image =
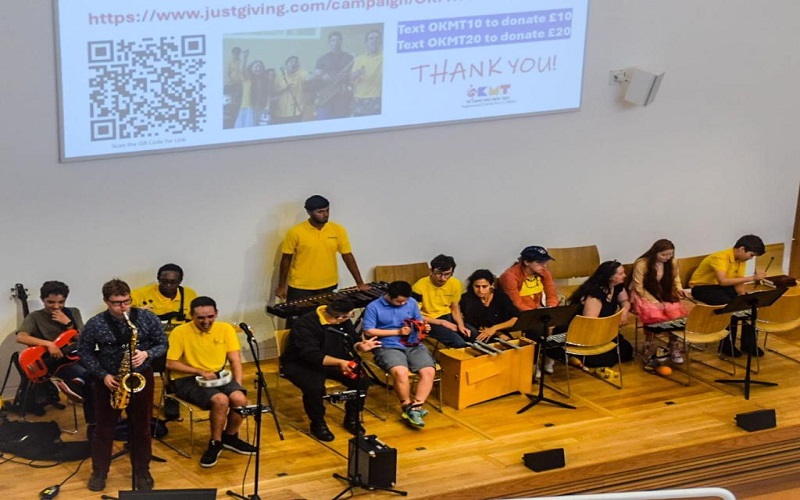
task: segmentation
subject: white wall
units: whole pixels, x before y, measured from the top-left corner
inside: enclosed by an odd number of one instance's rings
[[[35,298],[43,280],[60,278],[72,287],[71,301],[88,317],[101,310],[100,285],[112,277],[121,277],[135,287],[153,280],[157,267],[171,260],[185,267],[187,285],[218,299],[223,319],[251,323],[262,340],[272,336],[272,323],[262,310],[273,287],[280,239],[287,228],[304,218],[302,203],[309,194],[320,193],[332,200],[333,218],[347,226],[362,271],[368,280],[374,265],[428,260],[439,252],[455,255],[461,279],[478,266],[502,271],[525,245],[566,246],[597,243],[602,257],[630,261],[661,236],[674,240],[680,257],[727,248],[741,233],[756,232],[768,242],[789,241],[798,185],[795,82],[800,80],[797,51],[800,4],[795,0],[750,1],[738,0],[595,0],[591,2],[582,111],[573,113],[272,144],[63,164],[58,163],[53,22],[50,2],[5,2],[0,22],[3,121],[0,125],[0,209],[5,248],[0,263],[0,286],[25,283]],[[620,87],[608,85],[608,71],[632,66],[663,68],[667,72],[655,103],[645,108],[620,103]],[[20,317],[11,300],[0,303],[0,363],[15,348],[12,333]]]

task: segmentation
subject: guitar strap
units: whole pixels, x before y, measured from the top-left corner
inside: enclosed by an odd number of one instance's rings
[[[185,301],[184,287],[178,285],[178,289],[180,294],[180,301],[178,314],[177,319],[181,321],[186,322],[186,318],[184,310],[184,299]]]

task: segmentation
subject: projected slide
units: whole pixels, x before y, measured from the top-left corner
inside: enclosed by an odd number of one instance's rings
[[[284,2],[229,0],[139,0],[125,3],[102,0],[56,0],[61,114],[61,159],[66,160],[358,132],[578,109],[580,105],[588,0],[333,0]]]

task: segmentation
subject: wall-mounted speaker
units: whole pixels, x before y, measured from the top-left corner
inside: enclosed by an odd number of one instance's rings
[[[737,414],[735,418],[737,426],[749,432],[767,429],[776,427],[776,414],[774,409],[767,409]]]
[[[563,448],[558,448],[538,452],[526,453],[523,456],[523,460],[526,467],[536,472],[540,472],[565,467],[565,453]]]
[[[663,78],[665,72],[655,73],[636,68],[630,68],[625,71],[628,81],[628,85],[623,98],[627,101],[637,105],[646,106],[653,103]]]

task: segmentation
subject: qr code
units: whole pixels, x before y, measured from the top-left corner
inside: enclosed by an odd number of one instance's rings
[[[90,139],[96,141],[158,137],[164,135],[203,131],[207,120],[205,57],[206,53],[205,35],[169,36],[136,40],[109,40],[88,42],[89,93],[90,107]]]

